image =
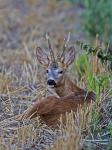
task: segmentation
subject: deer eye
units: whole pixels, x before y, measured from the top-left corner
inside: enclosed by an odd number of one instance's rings
[[[62,71],[57,72],[60,74],[61,74],[64,72]]]
[[[48,73],[48,70],[46,70],[46,73]]]

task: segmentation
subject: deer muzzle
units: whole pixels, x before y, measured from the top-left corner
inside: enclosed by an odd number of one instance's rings
[[[52,79],[49,79],[47,82],[48,85],[51,86],[56,86],[56,82]]]

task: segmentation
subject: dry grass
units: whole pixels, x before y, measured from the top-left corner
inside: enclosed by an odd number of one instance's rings
[[[80,108],[79,106],[79,110],[78,108],[77,113],[72,112],[68,114],[67,112],[66,117],[67,118],[66,122],[63,126],[62,122],[61,124],[58,131],[59,133],[59,135],[56,141],[51,148],[48,149],[55,150],[61,149],[64,150],[69,150],[67,149],[71,150],[75,149],[76,150],[81,150],[83,146],[84,142],[84,140],[86,137],[87,131],[88,131],[90,127],[89,128],[89,124],[91,121],[91,114],[93,105],[91,103],[91,105],[85,108]],[[61,122],[61,117],[60,120]]]
[[[0,10],[0,150],[4,150],[37,149],[45,149],[45,147],[53,143],[57,136],[55,132],[50,129],[45,125],[40,123],[37,119],[31,121],[21,122],[16,121],[14,116],[15,116],[21,113],[29,107],[34,102],[46,96],[47,90],[44,78],[44,72],[37,62],[35,54],[35,50],[36,46],[46,47],[46,43],[43,37],[46,30],[50,31],[51,35],[56,37],[53,41],[54,46],[59,47],[64,35],[68,32],[68,29],[72,30],[74,26],[74,21],[70,19],[71,13],[68,6],[68,13],[67,10],[67,6],[62,8],[63,4],[65,6],[64,2],[59,3],[47,1],[35,1],[27,0],[19,2],[15,0],[11,2],[5,1],[1,3]],[[67,28],[62,28],[68,23],[65,19],[67,14],[69,22],[73,25]],[[60,13],[60,9],[62,12]],[[59,36],[58,31],[60,34]]]
[[[93,108],[94,106],[98,113],[103,110],[102,115],[102,124],[97,124],[100,130],[102,126],[107,124],[111,119],[110,110],[110,106],[111,97],[109,100],[110,92],[106,93],[102,103],[102,99],[96,106],[91,105],[90,107],[79,109],[75,115],[72,111],[71,114],[67,114],[67,121],[64,127],[62,123],[58,130],[54,130],[49,128],[37,118],[32,120],[28,120],[23,122],[19,122],[15,120],[15,116],[21,113],[25,110],[36,101],[44,97],[48,94],[47,89],[46,83],[44,77],[44,71],[38,63],[36,59],[35,53],[35,49],[38,45],[46,48],[47,46],[45,41],[43,37],[46,30],[51,32],[53,45],[55,49],[60,48],[64,37],[68,31],[72,31],[71,43],[83,36],[79,28],[80,23],[79,16],[80,8],[79,11],[69,4],[63,1],[58,3],[55,1],[49,2],[51,1],[35,0],[31,1],[31,0],[20,1],[12,0],[12,2],[7,0],[0,4],[0,150],[21,150],[25,149],[29,150],[44,149],[63,150],[68,149],[72,150],[74,149],[79,150],[83,147],[89,145],[91,149],[91,140],[93,143],[93,147],[99,144],[94,140],[101,140],[101,136],[95,135],[97,131],[100,134],[99,130],[98,130],[93,133],[90,126],[94,129],[95,124],[94,118],[91,118]],[[85,86],[85,82],[80,81],[80,84]],[[71,73],[71,78],[75,79],[74,78],[74,70],[72,75]],[[76,35],[78,31],[80,33]],[[108,105],[107,102],[107,97],[108,99]],[[77,81],[77,76],[75,78]],[[110,85],[110,90],[112,88]],[[73,118],[77,118],[74,120]]]

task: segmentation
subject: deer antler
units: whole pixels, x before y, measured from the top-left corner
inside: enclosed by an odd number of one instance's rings
[[[55,62],[55,59],[54,54],[52,49],[50,40],[48,32],[46,32],[46,40],[48,41],[49,51],[50,49],[51,61],[54,62]]]
[[[62,50],[62,54],[56,58],[58,58],[58,59],[62,58],[63,55],[64,57],[64,53],[66,49],[67,45],[70,40],[70,33],[69,31],[67,38],[67,39],[66,41],[64,37],[64,44]]]

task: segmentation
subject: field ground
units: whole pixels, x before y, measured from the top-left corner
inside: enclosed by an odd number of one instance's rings
[[[84,40],[85,36],[82,30],[81,19],[82,8],[71,4],[66,1],[61,1],[57,2],[56,0],[52,1],[48,0],[23,0],[0,0],[0,150],[40,150],[46,148],[50,145],[52,146],[55,141],[60,133],[56,129],[55,131],[49,128],[44,124],[40,122],[37,118],[32,120],[28,120],[23,122],[19,122],[14,119],[14,116],[20,114],[30,106],[36,101],[47,95],[46,84],[44,78],[44,71],[38,63],[36,59],[35,53],[35,49],[38,45],[42,47],[46,48],[47,46],[44,36],[46,31],[50,32],[54,49],[59,49],[62,45],[63,41],[63,37],[66,37],[69,31],[71,32],[71,42],[73,45],[75,40]],[[76,130],[72,131],[72,126],[69,131],[67,130],[66,134],[70,131],[78,135],[78,139],[76,136],[74,139],[77,139],[76,145],[80,145],[81,139],[80,133]],[[78,78],[74,76],[74,69],[71,73],[71,76],[74,80]],[[64,144],[63,139],[59,139]],[[79,146],[75,149],[78,150]],[[60,132],[64,132],[62,129]],[[111,114],[109,117],[112,118]],[[61,143],[56,144],[59,145]]]

